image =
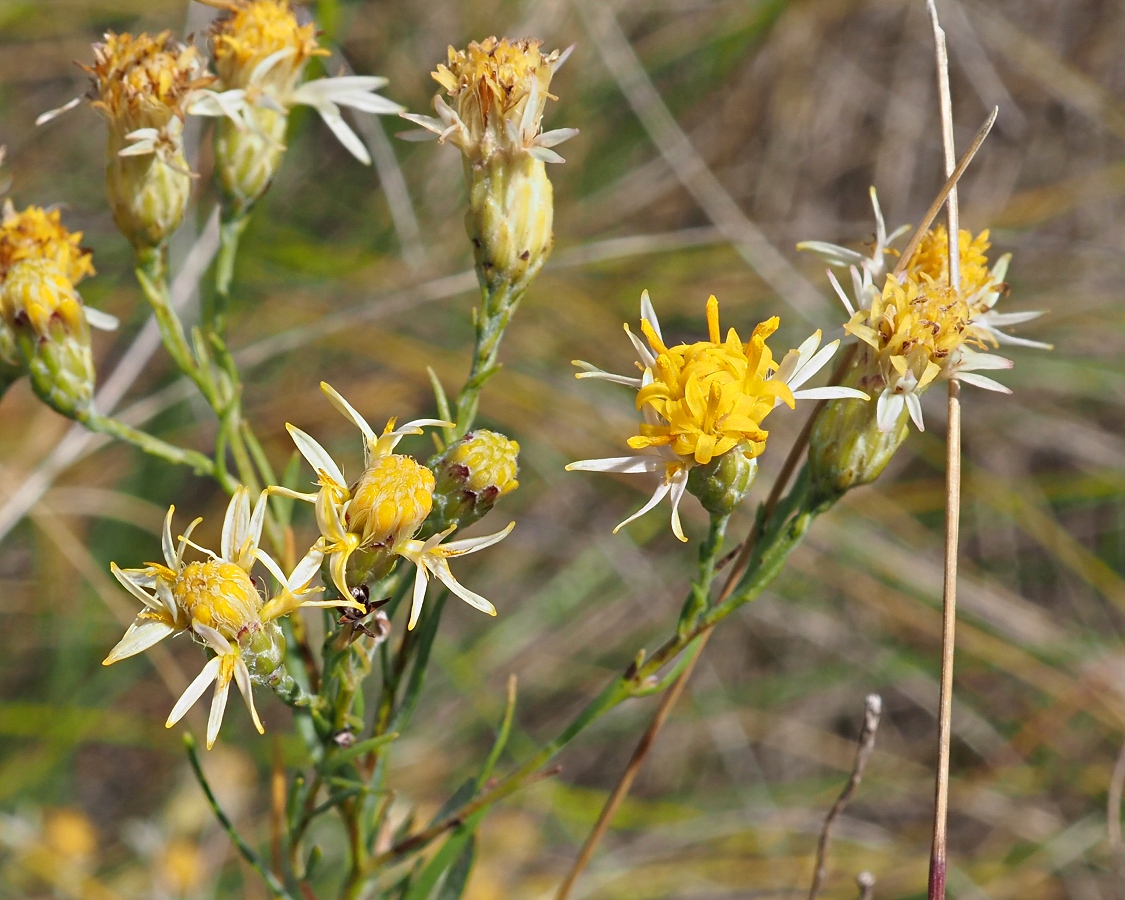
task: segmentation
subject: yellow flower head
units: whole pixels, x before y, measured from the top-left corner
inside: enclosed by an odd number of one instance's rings
[[[251,84],[253,75],[258,66],[274,57],[264,83],[285,90],[291,89],[299,79],[306,63],[313,56],[328,55],[328,51],[318,46],[315,23],[300,24],[288,0],[212,0],[211,4],[229,10],[229,15],[216,21],[211,31],[214,60],[220,78],[226,88],[248,88]]]
[[[463,483],[468,490],[478,493],[491,489],[499,497],[509,493],[520,485],[517,479],[519,444],[503,435],[482,428],[468,434],[450,448],[443,465],[448,468],[459,467],[464,476]]]
[[[138,35],[107,33],[103,42],[94,44],[94,66],[84,68],[91,76],[93,106],[103,113],[119,137],[142,128],[163,129],[173,117],[183,120],[191,93],[213,82],[195,48],[172,39],[171,32],[165,31],[154,37],[144,33]]]
[[[361,535],[364,547],[382,546],[393,547],[402,541],[413,537],[431,511],[435,481],[433,473],[410,457],[394,453],[375,458],[352,490],[352,498],[345,514],[345,524],[351,532]]]
[[[959,250],[962,293],[968,298],[991,286],[993,279],[986,253],[990,247],[989,230],[984,230],[974,237],[970,231],[961,228],[959,235]],[[949,279],[948,234],[946,227],[940,224],[925,233],[907,265],[907,275],[920,284],[926,277],[935,282],[947,284]]]
[[[859,310],[845,326],[845,331],[857,337],[874,351],[879,373],[886,385],[905,377],[909,381],[911,391],[920,392],[938,375],[944,365],[971,335],[969,327],[970,308],[962,294],[927,277],[920,283],[909,277],[902,283],[889,275],[881,295],[874,299],[870,308]]]
[[[183,535],[174,539],[172,528],[173,507],[168,510],[162,534],[163,562],[123,570],[111,564],[113,575],[145,607],[102,664],[109,665],[137,654],[173,634],[188,631],[215,654],[176,703],[166,723],[169,728],[180,720],[212,682],[216,683],[207,732],[207,747],[213,746],[223,717],[230,685],[233,681],[242,693],[257,729],[263,731],[252,699],[252,682],[273,683],[283,677],[284,637],[276,620],[303,606],[323,607],[358,606],[353,600],[310,601],[319,588],[308,588],[324,556],[315,548],[286,576],[274,560],[258,547],[265,518],[267,492],[262,493],[252,510],[247,488],[239,486],[230,501],[223,526],[219,554],[191,543],[190,535],[202,519],[194,520]],[[281,585],[280,593],[268,601],[254,581],[250,571],[260,561]],[[204,561],[184,562],[184,553],[189,545],[207,554]]]
[[[651,408],[660,419],[640,424],[640,434],[628,439],[633,449],[664,445],[680,457],[689,457],[701,465],[745,442],[749,444],[748,456],[756,457],[764,450],[767,434],[760,425],[779,399],[791,407],[795,404],[791,389],[782,381],[768,377],[778,368],[765,341],[778,328],[779,320],[776,316],[758,325],[745,345],[732,327],[724,340],[721,335],[717,299],[712,295],[706,304],[709,340],[667,348],[648,320],[642,320],[642,330],[656,354],[650,380],[641,387],[636,399],[637,409]]]
[[[81,300],[67,275],[52,258],[29,258],[16,262],[8,271],[0,286],[0,318],[15,332],[29,327],[40,339],[48,339],[55,328],[61,327],[66,333],[77,336],[88,344],[89,334],[86,316]]]
[[[58,209],[49,211],[37,206],[30,206],[18,214],[8,200],[0,211],[0,282],[15,264],[26,259],[45,259],[53,261],[74,286],[85,277],[94,274],[91,251],[80,247],[82,233],[69,231],[61,222],[61,213]]]

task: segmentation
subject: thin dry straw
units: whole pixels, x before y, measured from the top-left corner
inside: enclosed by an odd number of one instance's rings
[[[935,785],[934,818],[928,889],[928,900],[944,900],[947,874],[949,775],[952,699],[956,618],[956,591],[961,469],[961,427],[959,385],[955,378],[949,380],[946,473],[946,505],[942,653],[938,732],[938,758]],[[946,43],[933,0],[926,0],[934,33],[944,158],[947,176],[952,176],[957,168],[954,141]],[[948,236],[949,282],[954,292],[960,289],[959,262],[959,223],[956,185],[948,190]]]

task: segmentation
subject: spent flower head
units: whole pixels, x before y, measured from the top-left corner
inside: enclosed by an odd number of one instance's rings
[[[429,578],[432,574],[453,593],[476,608],[494,616],[497,612],[489,601],[461,585],[449,570],[448,559],[480,550],[505,538],[515,524],[489,536],[443,543],[456,527],[452,526],[422,541],[415,538],[433,507],[434,473],[410,457],[393,452],[404,435],[421,434],[424,426],[452,427],[452,423],[433,419],[417,419],[398,427],[392,418],[380,435],[330,384],[320,385],[334,406],[359,429],[363,437],[365,468],[358,481],[349,483],[338,465],[317,441],[293,425],[286,425],[300,452],[316,471],[319,487],[317,493],[302,493],[279,487],[271,488],[273,492],[314,503],[320,535],[316,548],[326,557],[333,586],[343,596],[351,596],[351,587],[388,574],[400,556],[415,564],[417,571],[408,628],[415,627],[423,602]]]
[[[311,600],[320,589],[308,587],[324,558],[318,548],[312,548],[287,577],[270,555],[259,547],[269,492],[263,492],[252,510],[248,489],[239,486],[230,500],[223,524],[219,554],[191,542],[191,534],[202,519],[195,519],[180,538],[173,539],[172,522],[174,507],[169,507],[162,533],[163,563],[151,562],[141,568],[123,569],[110,565],[118,581],[145,606],[102,664],[109,665],[148,649],[168,636],[188,632],[214,655],[176,703],[166,723],[169,728],[181,719],[212,682],[215,686],[207,731],[207,748],[214,744],[224,715],[230,683],[235,682],[243,696],[259,733],[264,731],[254,705],[251,683],[273,684],[283,670],[285,640],[277,620],[302,607],[361,607],[350,599]],[[256,562],[261,562],[282,587],[272,599],[264,596],[251,574]],[[185,562],[184,555],[188,545],[207,554],[203,561]]]
[[[409,114],[403,116],[423,128],[400,136],[409,139],[433,139],[454,144],[462,151],[469,196],[466,229],[473,246],[478,276],[483,287],[493,292],[506,288],[518,297],[545,262],[553,243],[553,189],[543,163],[564,161],[552,148],[576,134],[577,129],[565,128],[542,132],[541,123],[552,76],[571,51],[542,54],[540,41],[527,39],[514,41],[492,37],[461,50],[450,47],[446,61],[431,74],[444,90],[433,98],[438,118]]]
[[[718,300],[712,295],[707,303],[708,340],[668,347],[663,338],[657,317],[646,290],[641,297],[641,329],[648,346],[625,325],[638,356],[639,377],[614,375],[577,360],[578,378],[595,378],[624,384],[637,389],[636,405],[643,418],[638,431],[628,442],[631,449],[653,449],[656,454],[578,461],[567,466],[568,470],[615,472],[628,474],[659,473],[663,476],[649,502],[618,526],[617,530],[655,507],[667,495],[672,501],[672,530],[680,540],[685,540],[677,510],[694,467],[707,466],[727,453],[738,452],[749,462],[749,471],[738,475],[744,493],[756,469],[756,459],[765,449],[768,433],[761,425],[772,410],[782,404],[793,407],[798,399],[867,398],[866,393],[847,387],[800,388],[832,358],[839,340],[819,349],[822,334],[818,331],[777,362],[765,341],[779,326],[776,316],[758,325],[745,343],[732,327],[724,337],[719,326]]]

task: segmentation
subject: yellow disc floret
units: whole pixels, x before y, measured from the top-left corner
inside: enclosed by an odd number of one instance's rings
[[[947,284],[949,279],[948,232],[945,225],[938,225],[925,233],[907,265],[907,275],[920,284],[927,278],[935,282]],[[992,279],[986,253],[991,246],[987,229],[974,237],[970,231],[961,228],[959,232],[959,254],[962,292],[967,296],[972,296],[989,285]]]
[[[970,324],[971,311],[964,294],[924,276],[921,283],[907,277],[903,284],[893,276],[889,276],[881,296],[874,299],[870,308],[858,311],[844,329],[867,344],[874,352],[879,372],[886,385],[904,377],[910,381],[912,390],[922,391],[954,356],[954,352],[968,341],[981,346],[983,337]]]
[[[0,282],[16,263],[26,259],[47,259],[53,261],[74,286],[85,277],[94,274],[91,251],[80,247],[82,233],[69,231],[61,222],[61,213],[58,209],[49,211],[33,205],[17,213],[9,201],[0,213]]]
[[[650,408],[660,419],[640,425],[640,434],[628,439],[634,449],[664,445],[681,457],[689,457],[701,465],[745,442],[749,444],[748,455],[754,457],[763,452],[767,435],[760,425],[779,399],[793,407],[793,394],[785,383],[768,378],[778,368],[765,341],[779,325],[777,316],[758,325],[745,345],[733,327],[722,340],[716,299],[713,295],[707,302],[708,341],[668,348],[646,320],[641,327],[657,354],[650,382],[643,385],[637,395],[637,409]]]
[[[329,54],[317,44],[315,23],[300,24],[288,0],[236,0],[229,4],[230,14],[216,22],[212,30],[212,43],[216,68],[226,88],[247,88],[251,82],[251,76],[257,66],[275,54],[282,54],[266,75],[263,83],[286,89],[292,88],[310,57]]]
[[[81,301],[71,282],[56,262],[47,258],[31,258],[17,262],[7,273],[0,288],[0,316],[14,332],[29,327],[41,339],[47,339],[57,327],[61,326],[67,333],[82,336],[88,343],[88,328]]]
[[[346,523],[349,531],[361,536],[363,545],[369,547],[379,545],[392,547],[399,542],[413,537],[432,509],[435,479],[431,471],[406,455],[389,454],[374,459],[352,491],[352,498],[347,508]]]
[[[451,447],[445,465],[463,467],[467,473],[465,485],[469,490],[480,493],[491,488],[497,492],[496,496],[502,496],[516,489],[519,484],[517,479],[519,444],[503,435],[488,430],[480,429],[466,435],[464,439]]]
[[[242,630],[258,622],[258,614],[262,606],[262,598],[248,572],[237,564],[219,559],[212,559],[207,561],[189,563],[171,579],[171,591],[177,603],[186,613],[190,620],[215,629],[226,638],[236,640]]]

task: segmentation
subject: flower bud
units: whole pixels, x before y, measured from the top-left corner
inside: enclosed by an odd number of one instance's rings
[[[71,283],[56,263],[48,259],[28,259],[15,263],[0,286],[0,317],[14,338],[20,359],[31,379],[35,392],[44,402],[63,415],[73,417],[88,408],[95,386],[95,375],[90,344],[89,328],[81,300]]]
[[[183,122],[173,118],[165,128],[165,141],[162,152],[139,155],[121,155],[120,150],[125,148],[116,144],[112,133],[108,145],[106,171],[107,194],[116,227],[137,249],[160,247],[180,225],[191,197],[192,177],[184,152],[182,137]]]
[[[501,434],[482,429],[467,434],[428,463],[436,475],[436,486],[434,492],[434,512],[427,521],[423,533],[427,536],[444,530],[453,524],[462,529],[476,522],[491,510],[497,499],[518,488],[518,443]]]
[[[905,405],[890,428],[880,428],[878,412],[880,404],[851,398],[831,400],[817,416],[810,436],[809,463],[814,506],[832,503],[851,488],[871,483],[878,477],[907,436],[909,415]],[[867,350],[861,350],[849,367],[841,383],[878,396],[885,384]]]
[[[247,628],[240,634],[238,642],[242,657],[254,681],[264,685],[271,685],[279,680],[279,669],[283,670],[286,646],[285,636],[277,620],[273,620],[263,623],[256,623],[252,628]]]
[[[507,283],[515,294],[521,292],[538,272],[548,257],[553,244],[553,190],[543,162],[530,156],[510,160],[497,155],[476,165],[466,161],[466,177],[469,187],[469,208],[466,214],[466,230],[472,242],[477,271],[483,285],[493,290]]]
[[[160,246],[179,225],[191,195],[191,175],[183,150],[183,124],[187,108],[198,91],[213,81],[194,47],[175,42],[168,31],[155,36],[108,33],[94,48],[94,66],[86,67],[93,84],[94,107],[100,111],[108,123],[107,166],[107,192],[117,228],[138,250]]]
[[[216,124],[215,137],[216,170],[223,193],[227,215],[236,218],[246,214],[250,208],[267,190],[279,167],[286,148],[284,142],[288,118],[286,113],[259,107],[250,107],[242,114],[249,127],[241,128],[228,117],[220,118]]]
[[[757,459],[751,455],[751,446],[743,442],[731,450],[711,459],[707,464],[692,467],[689,471],[687,486],[689,491],[698,499],[703,507],[712,515],[729,515],[744,499],[757,474],[758,468]]]

